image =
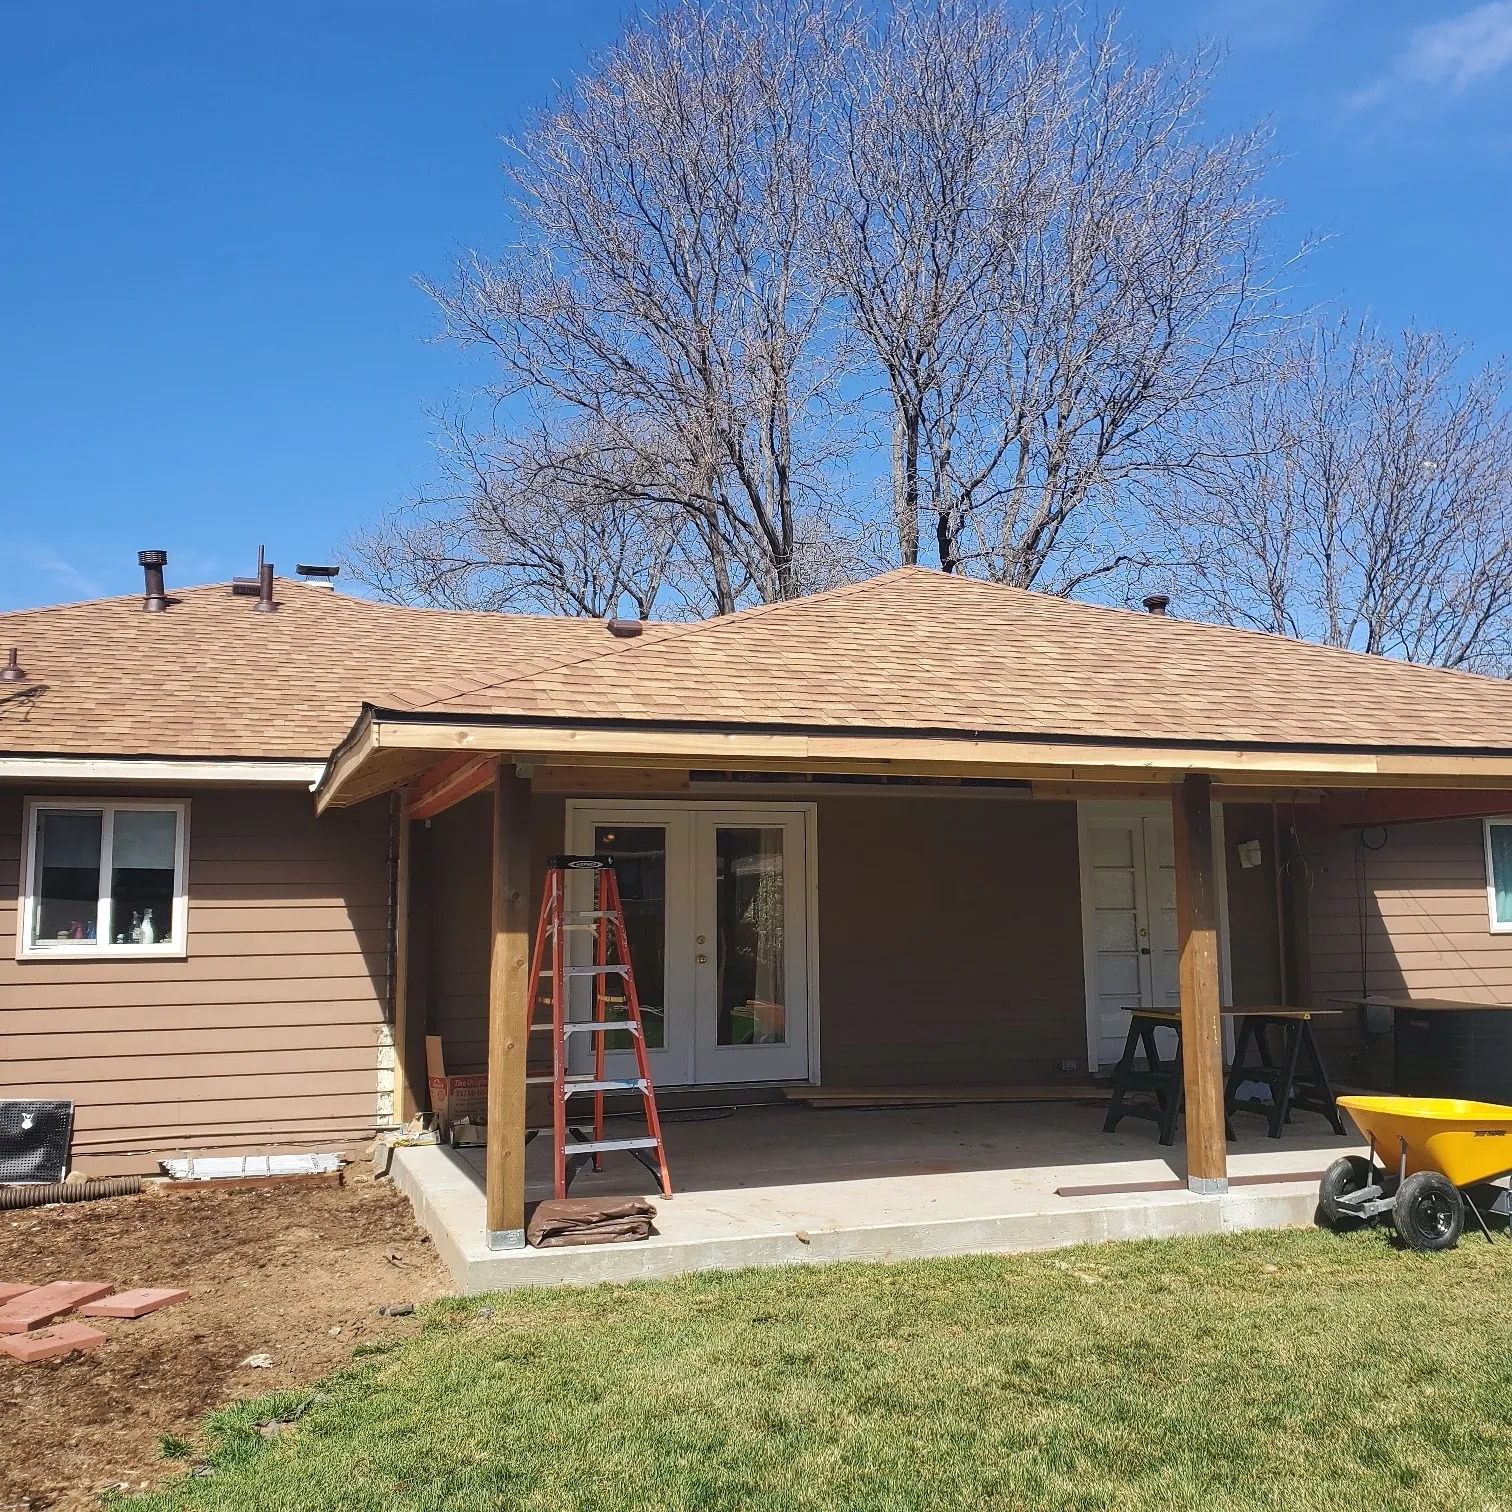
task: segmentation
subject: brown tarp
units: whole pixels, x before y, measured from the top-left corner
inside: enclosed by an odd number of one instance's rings
[[[549,1247],[628,1242],[650,1238],[656,1210],[652,1204],[640,1198],[571,1198],[560,1200],[546,1200],[538,1203],[527,1226],[527,1240],[533,1247]]]

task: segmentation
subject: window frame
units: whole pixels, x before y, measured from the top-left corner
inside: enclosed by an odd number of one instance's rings
[[[1485,817],[1483,821],[1483,831],[1486,877],[1486,893],[1490,933],[1496,934],[1512,934],[1512,919],[1505,921],[1498,919],[1496,896],[1497,891],[1492,842],[1492,827],[1502,827],[1512,829],[1512,818],[1497,818]]]
[[[68,795],[27,797],[23,810],[22,890],[17,911],[17,961],[49,961],[186,959],[188,912],[187,869],[190,802],[184,798],[124,798]],[[62,941],[32,942],[38,900],[39,829],[41,812],[58,810],[98,811],[111,817],[101,828],[99,920],[108,927],[93,941]],[[113,881],[113,850],[114,814],[119,811],[173,812],[176,816],[173,897],[170,941],[151,945],[117,944],[108,940],[110,897]]]

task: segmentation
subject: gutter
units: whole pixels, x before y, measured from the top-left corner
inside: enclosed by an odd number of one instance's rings
[[[296,759],[184,758],[43,755],[0,755],[0,781],[82,781],[105,782],[132,781],[255,784],[302,787],[313,792],[326,769],[326,762]]]

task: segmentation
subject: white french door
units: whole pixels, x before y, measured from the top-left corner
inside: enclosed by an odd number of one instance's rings
[[[1093,1070],[1116,1063],[1122,1054],[1129,1027],[1128,1007],[1178,1008],[1180,1000],[1173,833],[1170,812],[1139,812],[1128,805],[1088,802],[1080,805],[1081,860],[1087,982],[1089,1064]],[[1214,806],[1214,843],[1218,866],[1221,975],[1225,1002],[1230,999],[1227,907],[1221,810]]]
[[[811,941],[809,885],[813,822],[811,809],[760,805],[678,805],[573,801],[568,808],[568,843],[575,852],[615,855],[653,1079],[660,1085],[802,1080],[808,1075]],[[624,1036],[610,1036],[608,1063],[614,1074],[628,1074],[632,1061]],[[591,1011],[590,985],[576,978],[575,1017]],[[582,933],[572,942],[576,958],[587,961],[592,942]],[[574,874],[573,885],[586,890],[585,874]]]

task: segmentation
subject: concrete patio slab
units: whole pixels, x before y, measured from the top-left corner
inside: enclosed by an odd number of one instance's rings
[[[657,1205],[656,1236],[645,1242],[597,1247],[493,1252],[484,1246],[483,1150],[419,1147],[395,1150],[392,1171],[464,1294],[540,1284],[577,1284],[663,1277],[699,1270],[850,1260],[891,1260],[981,1252],[1042,1250],[1080,1243],[1306,1225],[1313,1220],[1318,1174],[1339,1154],[1361,1147],[1354,1138],[1335,1136],[1322,1119],[1301,1113],[1280,1142],[1266,1138],[1256,1120],[1241,1119],[1241,1139],[1230,1147],[1230,1174],[1271,1178],[1216,1197],[1198,1197],[1181,1190],[1059,1197],[1058,1186],[1128,1186],[1182,1176],[1181,1150],[1158,1147],[1153,1126],[1129,1124],[1112,1136],[1101,1134],[1101,1107],[1037,1104],[866,1110],[773,1106],[723,1110],[709,1121],[668,1122],[666,1136],[676,1195],[669,1202],[657,1196],[645,1170],[627,1157],[609,1157],[604,1172],[583,1171],[572,1195],[647,1195]],[[548,1140],[530,1145],[527,1199],[550,1196]]]

